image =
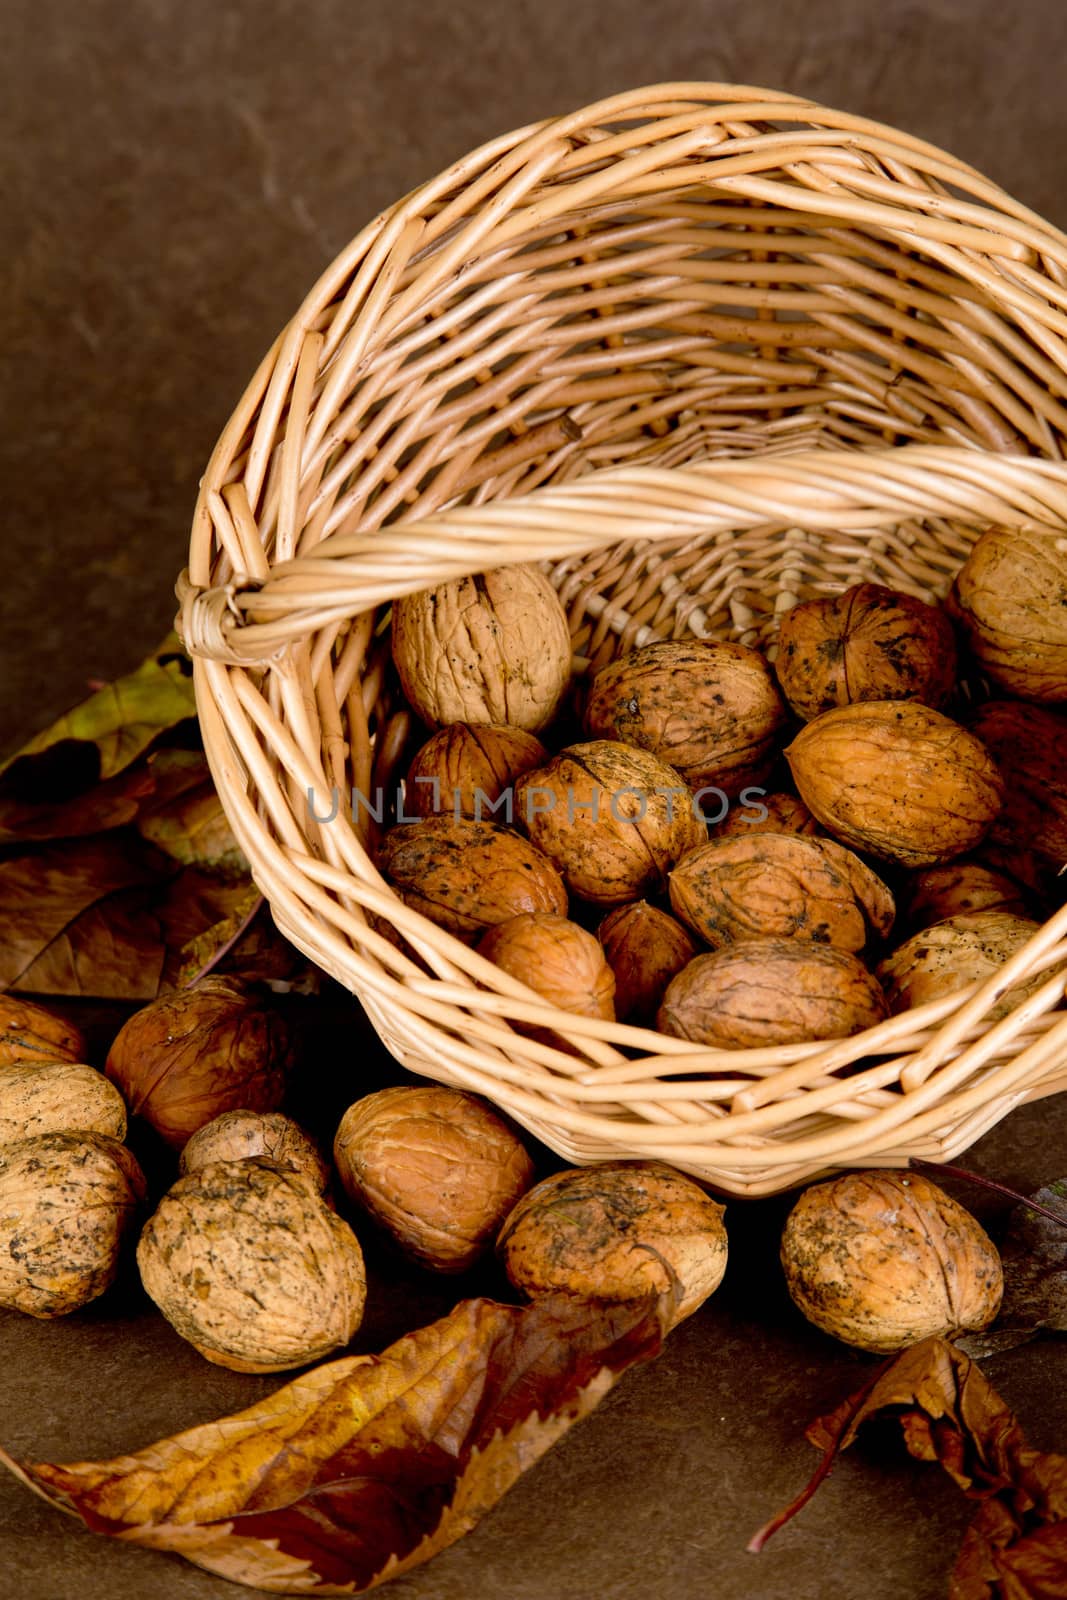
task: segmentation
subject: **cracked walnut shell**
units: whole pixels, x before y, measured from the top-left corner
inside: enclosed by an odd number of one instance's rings
[[[334,1141],[334,1158],[346,1193],[369,1213],[407,1256],[424,1266],[445,1273],[463,1272],[492,1245],[503,1219],[533,1180],[534,1166],[518,1135],[479,1098],[442,1085],[385,1088],[354,1103],[343,1116]]]
[[[145,1290],[177,1332],[213,1363],[242,1372],[276,1372],[316,1362],[349,1342],[360,1324],[367,1292],[362,1252],[351,1228],[325,1205],[312,1183],[302,1174],[260,1158],[214,1163],[182,1177],[166,1194],[142,1233],[136,1254]]]
[[[469,576],[395,600],[392,611],[392,654],[406,698],[423,721],[434,728],[457,722],[507,724],[536,733],[552,720],[570,680],[572,654],[567,616],[550,582],[536,566],[519,564]]]
[[[936,1185],[918,1174],[889,1171],[853,1173],[804,1191],[787,1220],[781,1242],[781,1259],[790,1295],[804,1316],[821,1330],[853,1346],[876,1353],[891,1353],[930,1336],[944,1337],[989,1326],[999,1309],[1004,1284],[998,1251],[975,1219]]]

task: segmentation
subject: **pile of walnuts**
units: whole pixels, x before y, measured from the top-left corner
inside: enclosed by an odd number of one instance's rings
[[[573,672],[568,619],[548,579],[533,565],[502,568],[401,598],[393,605],[393,659],[407,702],[432,735],[410,760],[395,823],[375,843],[377,865],[403,902],[470,945],[558,1011],[637,1024],[716,1048],[772,1046],[843,1037],[993,973],[1032,935],[1062,895],[1067,849],[1067,720],[1056,707],[1067,701],[1067,548],[1053,536],[987,530],[974,547],[943,607],[870,582],[807,600],[785,613],[771,654],[737,644],[689,639],[652,642],[584,676]],[[566,1049],[563,1037],[532,1021],[514,1026]],[[1018,989],[1003,997],[1001,1012],[1022,998]]]

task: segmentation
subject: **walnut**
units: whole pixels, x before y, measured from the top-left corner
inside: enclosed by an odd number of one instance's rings
[[[894,920],[894,901],[887,887],[858,857],[833,841],[790,834],[761,833],[752,838],[732,837],[713,840],[687,854],[670,875],[670,904],[681,920],[713,949],[756,938],[800,938],[854,952],[887,935]]]
[[[693,789],[709,787],[735,797],[746,784],[758,784],[768,775],[776,757],[776,741],[787,716],[769,667],[759,652],[737,644],[695,641],[659,641],[603,666],[590,686],[585,715],[586,730],[591,738],[618,740],[645,749],[674,768]]]
[[[330,1171],[313,1141],[294,1121],[278,1112],[266,1113],[244,1110],[235,1110],[221,1114],[198,1130],[184,1146],[180,1159],[180,1171],[183,1176],[220,1161],[264,1158],[281,1167],[289,1168],[302,1174],[320,1194],[326,1190]]]
[[[805,726],[785,752],[797,787],[812,814],[839,840],[853,849],[907,866],[924,866],[945,862],[972,849],[985,836],[999,811],[1004,797],[1004,780],[981,740],[939,712],[915,702],[861,702],[826,712]]]
[[[939,710],[950,698],[956,681],[956,648],[951,622],[944,612],[913,597],[874,583],[861,583],[840,594],[800,603],[784,614],[780,626],[775,670],[781,689],[793,710],[806,721],[834,707],[862,701],[918,700]]]
[[[27,1060],[84,1062],[89,1051],[82,1033],[63,1019],[43,1008],[9,994],[0,995],[0,1065]]]
[[[101,1073],[89,1065],[65,1061],[49,1062],[23,1060],[0,1066],[0,1144],[52,1132],[94,1132],[122,1141],[126,1132],[126,1107],[116,1087]]]
[[[211,1362],[241,1372],[276,1372],[318,1361],[349,1342],[360,1325],[367,1291],[362,1253],[352,1229],[324,1204],[313,1183],[302,1174],[262,1158],[217,1162],[182,1177],[164,1197],[142,1234],[136,1254],[145,1290],[177,1332]]]
[[[936,1000],[969,984],[989,979],[1038,932],[1040,924],[1027,918],[994,910],[955,916],[924,929],[912,936],[878,966],[877,973],[887,995],[891,1011],[896,1013]],[[1007,990],[986,1012],[982,1021],[988,1025],[1006,1014],[1049,979],[1052,971],[1046,970]]]
[[[404,1253],[419,1264],[444,1273],[463,1272],[491,1247],[502,1221],[533,1180],[534,1166],[520,1139],[504,1121],[479,1098],[443,1086],[395,1087],[366,1096],[349,1107],[338,1128],[333,1153],[344,1190],[385,1230]]]
[[[1067,542],[1058,534],[1031,528],[1024,532],[993,527],[981,536],[955,579],[949,607],[962,622],[972,652],[983,673],[1003,690],[1029,700],[1051,702],[1067,700]]]
[[[377,863],[385,878],[406,904],[467,943],[474,943],[487,928],[523,912],[551,912],[565,917],[568,909],[567,893],[559,873],[544,853],[510,829],[493,823],[435,817],[393,828],[384,838]]]
[[[48,1132],[0,1147],[0,1216],[3,1220],[3,1248],[0,1252],[0,1306],[47,1319],[76,1311],[104,1293],[116,1276],[124,1243],[146,1194],[144,1177],[133,1155],[117,1140],[95,1133]]]
[[[749,837],[762,832],[790,833],[808,836],[818,835],[820,831],[817,821],[800,798],[786,791],[770,793],[757,789],[753,789],[741,797],[741,804],[730,808],[722,821],[711,827],[710,832],[712,838]]]
[[[517,916],[488,930],[480,942],[478,952],[559,1009],[578,1015],[615,1021],[615,978],[596,937],[572,921],[552,913],[528,913]],[[520,1030],[558,1045],[560,1036],[551,1030],[523,1024]]]
[[[964,858],[942,866],[929,867],[914,874],[905,891],[902,920],[905,925],[915,931],[952,917],[976,912],[997,911],[1025,917],[1030,910],[1025,893],[1019,884],[1005,873],[974,859]]]
[[[392,610],[392,653],[404,692],[413,709],[432,728],[456,722],[506,724],[535,732],[550,722],[568,685],[571,671],[571,644],[566,614],[548,579],[533,565],[515,565],[460,579],[395,600]]]
[[[454,723],[438,731],[415,755],[406,780],[404,808],[408,817],[427,817],[435,814],[511,823],[514,815],[513,785],[517,777],[551,759],[544,745],[530,733],[504,725]]]
[[[706,838],[706,828],[695,812],[694,798],[676,771],[648,752],[605,739],[568,746],[551,763],[521,777],[515,789],[519,816],[535,844],[556,864],[571,892],[598,905],[612,906],[664,887],[669,870],[687,849]]]
[[[106,1063],[107,1076],[117,1084],[131,1112],[142,1117],[170,1144],[179,1148],[204,1124],[230,1109],[273,1110],[281,1104],[295,1059],[295,1042],[289,1027],[265,990],[231,977],[208,977],[190,989],[178,990],[155,1001],[130,1018],[116,1037]]]
[[[698,956],[669,984],[656,1021],[661,1031],[713,1049],[753,1048],[847,1037],[876,1024],[887,1016],[885,997],[877,981],[854,954],[800,940],[761,939]]]
[[[674,1291],[678,1296],[671,1323],[676,1324],[696,1310],[721,1283],[727,1260],[727,1236],[722,1222],[723,1208],[689,1178],[658,1162],[634,1161],[601,1164],[557,1173],[537,1185],[515,1206],[501,1233],[497,1246],[512,1285],[530,1297],[561,1290],[592,1300],[618,1301]]]
[[[698,948],[686,930],[672,917],[642,900],[616,908],[601,921],[597,933],[615,977],[615,1003],[618,1020],[651,1026],[668,983],[697,953]]]
[[[1057,872],[1067,863],[1067,716],[1043,707],[1011,701],[992,701],[978,708],[969,726],[1009,778],[1003,807],[989,834],[990,842],[1015,852],[1024,851],[1039,855]]]
[[[1001,1263],[997,1250],[975,1219],[936,1185],[915,1173],[879,1171],[853,1173],[804,1191],[787,1220],[781,1241],[781,1258],[791,1296],[803,1315],[819,1329],[855,1347],[878,1353],[893,1352],[931,1336],[947,1337],[989,1326],[999,1310],[1003,1286]]]

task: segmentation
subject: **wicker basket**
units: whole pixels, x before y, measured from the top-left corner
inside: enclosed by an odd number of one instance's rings
[[[649,640],[697,635],[769,645],[780,613],[800,599],[870,577],[926,598],[942,596],[982,523],[1067,528],[1067,239],[969,168],[910,136],[785,95],[724,85],[680,84],[641,90],[499,138],[373,220],[328,270],[265,358],[211,456],[179,592],[206,747],[224,805],[279,925],[295,944],[358,996],[389,1050],[412,1071],[485,1094],[570,1161],[656,1155],[732,1194],[770,1193],[833,1167],[952,1157],[1018,1103],[1067,1086],[1067,1027],[1061,974],[992,1027],[983,1019],[1006,984],[1067,958],[1066,909],[990,982],[835,1043],[719,1053],[636,1028],[561,1014],[400,902],[382,882],[349,815],[350,797],[391,781],[411,726],[389,675],[387,621],[393,597],[509,561],[542,561],[569,611],[578,664],[598,663]],[[570,1052],[516,1034],[511,1021],[550,1023],[572,1043]],[[359,1094],[360,1063],[341,1065]]]

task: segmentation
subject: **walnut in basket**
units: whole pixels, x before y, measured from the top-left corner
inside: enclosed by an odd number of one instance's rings
[[[706,827],[697,814],[693,796],[677,772],[650,752],[609,740],[596,740],[567,747],[549,764],[523,776],[515,787],[518,816],[536,845],[555,863],[572,893],[599,906],[616,905],[664,888],[668,871],[686,851],[706,838]]]
[[[1016,701],[991,701],[979,707],[968,725],[1010,777],[1002,810],[990,831],[990,842],[1009,851],[1034,853],[1056,873],[1067,863],[1067,717],[1061,712]]]
[[[615,1020],[615,976],[596,937],[571,920],[552,913],[524,913],[490,928],[480,941],[478,952],[562,1011],[611,1021]],[[522,1030],[558,1043],[558,1034],[523,1024]]]
[[[345,1191],[385,1230],[404,1253],[419,1264],[444,1273],[463,1272],[491,1247],[503,1220],[534,1179],[534,1166],[521,1140],[507,1123],[479,1098],[445,1086],[392,1087],[367,1096],[348,1107],[333,1141],[335,1162]]]
[[[612,739],[640,747],[672,766],[692,788],[713,787],[736,797],[745,786],[760,784],[768,775],[776,757],[776,740],[784,725],[786,713],[767,662],[757,651],[732,643],[693,641],[654,642],[601,668],[591,683],[585,711],[585,729],[592,739]]]
[[[508,724],[531,731],[542,729],[553,718],[571,676],[571,642],[566,614],[548,579],[533,565],[514,565],[467,577],[396,599],[392,613],[392,654],[404,692],[413,709],[432,728],[456,722]]]
[[[1000,911],[985,911],[951,917],[915,933],[880,964],[876,971],[886,993],[892,1013],[901,1012],[945,996],[969,984],[989,979],[1040,930],[1037,921]],[[991,1023],[1006,1015],[1053,975],[1049,969],[1012,986],[984,1015],[984,1023]]]
[[[884,882],[854,854],[832,840],[766,832],[750,837],[714,839],[687,854],[670,875],[670,904],[682,921],[713,949],[758,938],[797,938],[856,952],[889,934],[894,918],[894,899]]]
[[[1025,917],[1031,910],[1024,888],[1007,874],[977,859],[965,858],[944,865],[927,868],[913,874],[903,893],[899,924],[916,931],[952,917],[978,912],[997,911]]]
[[[1061,535],[1032,528],[1024,532],[995,527],[981,535],[955,579],[949,607],[962,622],[972,652],[982,672],[1006,692],[1033,701],[1060,702],[1067,700],[1067,543]]]
[[[917,700],[940,710],[952,694],[956,679],[956,647],[951,621],[944,612],[911,596],[874,583],[862,583],[840,594],[807,601],[785,612],[780,625],[775,669],[781,689],[793,710],[806,721],[832,708],[860,701]]]
[[[552,912],[564,917],[568,909],[567,893],[557,868],[534,844],[507,828],[488,822],[437,817],[395,827],[383,839],[377,866],[405,903],[466,943],[474,943],[487,928],[524,912]]]
[[[712,838],[720,838],[736,836],[749,837],[761,832],[787,833],[805,835],[815,835],[820,833],[819,825],[803,801],[797,796],[787,791],[764,792],[756,787],[740,805],[732,806],[723,820],[708,829]]]
[[[522,729],[505,725],[454,723],[441,729],[416,752],[407,776],[404,807],[407,816],[426,817],[438,814],[482,820],[511,822],[514,812],[513,784],[519,776],[550,760],[549,752],[535,736]]]
[[[658,1026],[663,1032],[713,1048],[755,1048],[848,1037],[878,1023],[887,1016],[886,998],[877,980],[856,956],[832,947],[789,939],[762,939],[697,956],[669,985],[658,1015]]]
[[[685,928],[674,918],[643,900],[631,902],[612,911],[599,924],[597,934],[615,977],[615,1006],[618,1019],[638,1025],[652,1025],[668,983],[698,954],[698,947]]]
[[[972,849],[988,832],[1004,801],[1004,780],[983,742],[940,712],[915,702],[860,702],[828,711],[805,725],[785,753],[801,797],[825,828],[850,848],[903,865],[917,867],[946,862]]]

